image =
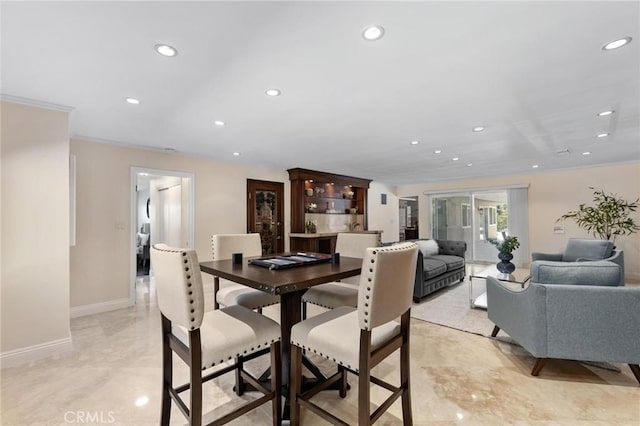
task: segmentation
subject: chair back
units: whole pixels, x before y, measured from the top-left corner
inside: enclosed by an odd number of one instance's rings
[[[337,236],[335,251],[342,256],[360,258],[364,257],[366,249],[370,247],[376,247],[380,246],[380,234],[376,233],[338,233]]]
[[[242,253],[244,257],[254,257],[262,255],[262,248],[260,236],[257,232],[250,234],[217,234],[212,236],[212,248],[213,260],[222,260],[231,259],[233,253]]]
[[[365,255],[366,249],[370,247],[380,247],[380,233],[338,233],[337,236],[335,252],[339,253],[341,256],[359,258],[363,258]],[[359,276],[342,279],[341,282],[342,282],[354,285],[358,285],[360,280]]]
[[[195,330],[201,326],[204,313],[204,298],[202,282],[198,259],[195,250],[191,249],[170,247],[165,244],[154,244],[151,250],[151,260],[153,265],[158,303],[160,310],[172,323],[180,325],[190,330]]]
[[[361,276],[358,292],[358,313],[360,329],[370,330],[397,318],[403,314],[411,307],[418,252],[418,246],[414,243],[408,242],[392,246],[371,248],[366,248],[366,254],[363,260]]]
[[[609,258],[612,254],[613,248],[613,242],[606,240],[569,238],[563,254],[562,260],[566,262],[574,262],[580,260],[601,260]]]

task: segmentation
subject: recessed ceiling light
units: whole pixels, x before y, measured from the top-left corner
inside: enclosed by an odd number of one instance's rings
[[[485,128],[484,126],[477,126],[472,129],[473,132],[480,132],[486,129]]]
[[[363,38],[366,40],[370,41],[374,41],[379,39],[383,37],[385,32],[383,27],[379,26],[370,26],[366,28],[365,28],[362,34]]]
[[[590,151],[586,151],[582,153],[582,155],[586,155],[584,156],[589,155],[592,153]]]
[[[439,154],[443,151],[439,150],[434,150],[434,152],[433,150],[434,154]]]
[[[233,155],[236,156],[240,156],[240,153],[238,152],[233,152]]]
[[[468,163],[467,162],[466,167],[471,167],[474,165],[472,163]]]
[[[600,138],[608,137],[609,135],[609,133],[600,133],[602,134],[598,134],[597,137]]]
[[[454,157],[453,159],[452,157],[452,161],[457,161],[460,159],[458,157]]]
[[[213,122],[215,123],[214,124],[218,126],[225,126],[226,123],[223,121],[217,120]]]
[[[624,46],[631,42],[632,38],[630,37],[624,37],[626,38],[619,39],[608,43],[603,46],[602,49],[603,50],[607,51],[616,49]]]
[[[612,110],[605,110],[607,111],[603,111],[597,114],[599,116],[607,116],[612,114],[616,111]]]
[[[412,145],[418,145],[420,142],[418,140],[414,140],[409,143]]]
[[[168,57],[172,57],[177,55],[178,53],[177,49],[171,46],[163,44],[156,44],[154,47],[157,53],[158,53],[163,56]]]
[[[535,164],[531,166],[533,167],[531,168],[535,168],[534,169],[539,167],[539,165]]]
[[[272,97],[276,97],[281,95],[281,91],[277,89],[267,89],[265,92],[266,95]]]
[[[140,100],[136,98],[131,97],[127,97],[126,99],[125,97],[125,101],[130,104],[136,105],[140,104]]]

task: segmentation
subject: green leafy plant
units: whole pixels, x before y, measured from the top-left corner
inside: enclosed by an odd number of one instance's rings
[[[640,230],[640,228],[630,215],[637,210],[638,206],[639,198],[632,202],[629,202],[619,197],[614,193],[607,194],[602,190],[595,190],[593,199],[595,206],[589,206],[585,204],[580,204],[578,210],[569,212],[558,218],[556,222],[569,219],[574,220],[579,227],[584,229],[595,237],[615,241],[616,237],[622,235],[629,235]],[[588,187],[593,190],[593,187]]]
[[[500,253],[511,253],[520,246],[518,239],[514,236],[506,236],[503,240],[499,240],[494,238],[487,238],[485,241],[492,244],[497,248]]]

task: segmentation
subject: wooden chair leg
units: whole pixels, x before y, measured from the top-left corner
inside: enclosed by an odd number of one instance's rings
[[[172,387],[172,351],[169,342],[169,335],[171,331],[171,322],[162,314],[162,366],[163,371],[162,384],[162,392],[161,411],[160,426],[169,426],[171,409],[171,400],[169,391]]]
[[[217,295],[219,291],[220,288],[219,277],[215,276],[214,279],[214,288],[213,292],[214,296],[214,309],[216,310],[220,308],[220,306],[217,300]]]
[[[638,383],[640,383],[640,368],[638,364],[628,364]]]
[[[271,387],[274,394],[274,398],[272,402],[272,410],[273,426],[280,426],[282,422],[282,409],[281,388],[282,384],[281,371],[281,347],[280,340],[272,344],[270,349],[271,361]]]
[[[347,372],[345,368],[343,366],[339,365],[338,367],[338,371],[341,375],[339,391],[339,397],[344,399],[347,395],[348,386],[347,377]]]
[[[297,398],[301,391],[302,369],[302,356],[301,349],[295,345],[291,345],[291,351],[290,384],[289,394],[290,402],[290,426],[298,426],[300,423],[300,407]]]
[[[541,370],[542,370],[548,359],[546,358],[537,358],[535,363],[532,369],[531,374],[533,376],[538,376]]]
[[[491,334],[491,337],[496,337],[498,333],[500,330],[500,328],[496,325],[493,330]]]
[[[190,426],[201,426],[202,422],[202,390],[201,345],[199,329],[198,329],[189,333],[190,345],[190,361],[189,365],[190,375],[190,400],[189,423]]]
[[[360,339],[359,371],[358,380],[358,426],[368,426],[371,424],[370,405],[370,360],[371,336],[371,331],[361,330]]]
[[[244,394],[245,388],[245,384],[241,372],[244,367],[243,358],[242,356],[239,356],[237,360],[237,366],[235,370],[235,379],[236,377],[235,391],[236,395],[241,396]]]
[[[409,329],[409,323],[410,317],[408,314],[402,316],[401,328],[403,335],[404,333],[403,343],[400,349],[400,369],[401,387],[403,388],[402,397],[403,425],[407,426],[413,425],[412,418],[410,383],[410,352]]]

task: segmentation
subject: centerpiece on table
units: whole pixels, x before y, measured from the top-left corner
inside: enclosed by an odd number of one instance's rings
[[[499,272],[507,274],[511,273],[516,269],[515,265],[511,261],[513,258],[513,251],[517,249],[520,245],[517,237],[511,236],[506,236],[504,239],[500,240],[493,238],[489,238],[485,241],[492,244],[499,250],[498,258],[501,260],[496,266]]]

